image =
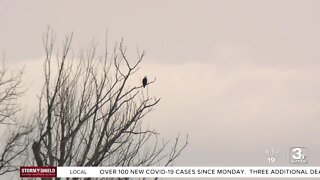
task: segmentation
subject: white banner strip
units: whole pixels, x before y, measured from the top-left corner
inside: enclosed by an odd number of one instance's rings
[[[132,178],[145,177],[151,177],[174,178],[241,178],[245,177],[268,178],[320,178],[320,167],[57,167],[57,177],[128,177]]]

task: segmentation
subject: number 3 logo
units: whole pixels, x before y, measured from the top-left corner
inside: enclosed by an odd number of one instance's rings
[[[293,159],[303,159],[302,149],[300,148],[294,148],[293,150],[292,148],[292,152],[294,153],[292,156]]]

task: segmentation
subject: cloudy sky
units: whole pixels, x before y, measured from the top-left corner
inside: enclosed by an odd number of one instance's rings
[[[178,133],[190,135],[190,144],[175,165],[185,166],[256,166],[268,166],[266,148],[275,148],[280,150],[276,165],[289,165],[289,147],[308,147],[309,165],[320,166],[320,145],[318,139],[320,132],[320,11],[320,1],[304,0],[266,0],[262,1],[246,0],[207,0],[191,1],[179,0],[97,1],[60,0],[54,1],[35,0],[23,1],[0,0],[0,50],[10,67],[26,67],[25,83],[31,87],[23,102],[30,105],[36,98],[36,93],[41,85],[42,65],[44,53],[42,45],[42,36],[49,24],[57,33],[57,44],[61,43],[63,38],[67,33],[74,32],[74,41],[72,46],[75,50],[86,45],[94,38],[103,46],[107,30],[110,45],[124,37],[127,47],[135,51],[137,47],[146,51],[146,56],[139,72],[141,77],[147,75],[152,78],[157,78],[157,82],[150,87],[149,92],[162,99],[158,106],[147,118],[150,126],[158,129],[163,137],[172,138]]]

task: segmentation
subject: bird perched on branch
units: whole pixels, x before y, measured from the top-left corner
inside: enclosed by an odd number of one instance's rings
[[[148,82],[147,77],[145,76],[142,81],[143,87],[145,88]]]

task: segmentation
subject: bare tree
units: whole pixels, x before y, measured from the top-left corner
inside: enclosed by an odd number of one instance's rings
[[[21,79],[23,72],[24,71],[14,72],[10,72],[6,69],[4,64],[4,60],[3,60],[1,65],[0,74],[0,124],[11,125],[15,124],[15,115],[21,110],[18,105],[18,99],[23,93],[23,91],[21,85]]]
[[[86,50],[80,51],[79,55],[75,57],[71,49],[73,34],[66,36],[61,52],[54,56],[55,34],[49,30],[44,36],[43,40],[46,56],[44,65],[45,81],[40,100],[37,117],[38,125],[38,134],[32,145],[32,149],[35,161],[38,166],[144,166],[161,165],[170,166],[187,144],[187,140],[181,144],[178,137],[170,148],[168,143],[159,140],[157,131],[142,127],[142,119],[159,103],[160,98],[149,97],[141,84],[133,85],[130,81],[138,70],[144,56],[144,52],[138,52],[138,57],[136,61],[129,60],[123,41],[115,45],[113,52],[109,55],[107,45],[103,56],[97,56],[97,44],[93,43]],[[156,80],[148,82],[148,86],[153,84]]]
[[[19,166],[23,160],[23,157],[28,146],[28,135],[32,130],[29,126],[24,126],[17,120],[18,116],[18,113],[21,109],[18,103],[18,98],[22,95],[24,91],[21,85],[21,79],[23,72],[23,70],[17,72],[9,71],[5,68],[3,59],[2,65],[0,71],[0,129],[5,130],[3,135],[2,133],[2,138],[8,138],[5,140],[1,141],[0,160],[0,175],[1,175],[18,170]]]

